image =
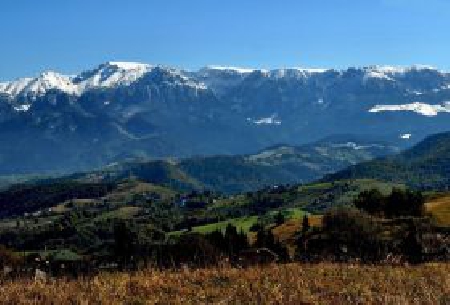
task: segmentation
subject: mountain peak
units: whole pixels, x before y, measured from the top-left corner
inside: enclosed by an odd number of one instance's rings
[[[21,95],[35,97],[35,96],[44,95],[48,90],[57,89],[72,94],[76,92],[76,87],[72,84],[71,77],[64,75],[58,73],[53,71],[45,71],[38,76],[34,78],[23,78],[10,82],[0,83],[0,92],[5,93],[14,97]]]
[[[45,71],[35,78],[23,78],[10,82],[0,83],[0,93],[6,93],[14,98],[18,96],[28,96],[33,98],[37,96],[45,95],[48,90],[56,89],[66,93],[79,95],[87,90],[102,87],[112,87],[120,85],[128,85],[141,77],[154,67],[147,64],[132,62],[123,62],[109,61],[91,70],[85,71],[76,76],[66,76],[54,71]]]

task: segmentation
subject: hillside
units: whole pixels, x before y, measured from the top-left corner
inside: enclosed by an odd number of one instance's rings
[[[450,177],[448,174],[450,171],[450,132],[430,136],[413,147],[402,152],[396,155],[381,158],[355,165],[334,174],[329,175],[323,180],[330,181],[344,179],[358,179],[365,178],[405,184],[415,188],[430,190],[446,190],[450,185]]]
[[[157,184],[163,184],[180,190],[203,189],[226,193],[237,193],[247,191],[254,191],[264,187],[273,185],[307,183],[320,178],[326,174],[335,172],[350,165],[395,153],[400,150],[395,146],[386,142],[362,139],[358,137],[348,135],[331,137],[320,141],[300,146],[277,145],[260,151],[254,154],[242,155],[227,155],[155,161],[130,161],[109,166],[102,170],[67,177],[78,181],[99,182],[115,182],[132,176],[140,180]]]
[[[19,185],[0,192],[0,245],[0,259],[7,259],[21,266],[35,266],[47,261],[51,263],[51,274],[87,274],[96,270],[120,270],[125,267],[130,270],[137,270],[148,264],[162,268],[173,268],[185,265],[216,266],[226,257],[234,264],[246,266],[246,254],[252,265],[255,253],[268,253],[270,261],[289,262],[293,260],[322,262],[328,260],[345,261],[356,259],[371,262],[383,262],[390,253],[405,254],[399,259],[414,262],[418,259],[426,261],[447,260],[448,202],[434,193],[427,206],[433,218],[425,214],[409,214],[408,210],[401,209],[400,215],[371,215],[353,208],[353,204],[363,191],[379,189],[381,196],[402,196],[400,198],[411,198],[403,186],[372,180],[349,180],[285,186],[275,185],[255,191],[231,195],[224,195],[208,191],[180,191],[166,186],[142,182],[130,177],[119,182],[76,182],[68,180],[64,182],[30,185]],[[410,239],[420,230],[420,240]],[[386,198],[380,197],[380,203],[385,204]]]
[[[282,226],[274,232],[284,241],[289,239],[288,245],[293,246],[292,242],[303,215],[310,215],[312,223],[320,222],[320,214],[333,207],[351,205],[354,199],[361,191],[376,188],[388,193],[394,185],[365,180],[349,182],[345,181],[319,184],[271,187],[252,192],[228,196],[219,195],[211,192],[181,192],[162,186],[129,179],[118,183],[101,183],[61,182],[54,184],[17,186],[5,191],[0,192],[0,243],[9,245],[17,249],[38,250],[43,242],[50,247],[61,248],[61,239],[65,240],[64,244],[79,253],[98,253],[108,252],[113,234],[113,224],[121,220],[130,222],[136,231],[153,237],[166,234],[168,238],[179,236],[188,230],[203,234],[210,233],[217,229],[224,230],[229,223],[248,234],[253,226],[261,222],[270,227],[275,221],[276,214],[281,213],[289,224],[294,224],[290,228]]]
[[[450,197],[448,194],[444,194],[446,195],[439,196],[428,201],[426,206],[428,211],[431,213],[436,220],[439,225],[444,226],[450,227]]]

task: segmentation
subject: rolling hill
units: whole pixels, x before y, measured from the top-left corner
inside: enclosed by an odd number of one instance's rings
[[[374,141],[348,135],[327,138],[310,144],[299,146],[279,145],[270,147],[254,154],[242,155],[225,155],[201,157],[195,157],[177,160],[133,161],[115,164],[101,170],[73,175],[67,178],[87,182],[98,182],[102,181],[115,182],[130,177],[134,177],[145,182],[168,185],[173,188],[182,190],[193,189],[206,189],[226,193],[237,193],[245,191],[253,191],[269,185],[305,183],[321,178],[325,174],[331,173],[357,163],[397,152],[398,148],[386,142]]]
[[[426,190],[447,190],[450,185],[450,133],[446,132],[430,136],[413,147],[395,155],[379,158],[374,160],[351,166],[343,170],[325,177],[324,181],[332,181],[338,179],[354,179],[367,178],[398,183],[403,183],[411,187]]]

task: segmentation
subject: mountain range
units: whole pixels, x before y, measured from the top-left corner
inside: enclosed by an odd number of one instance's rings
[[[407,147],[433,133],[447,130],[450,107],[450,74],[431,67],[417,66],[402,68],[378,66],[341,69],[314,69],[292,68],[268,70],[210,66],[196,71],[181,70],[163,66],[124,62],[109,62],[71,77],[54,72],[45,72],[35,78],[25,78],[0,84],[0,175],[58,172],[63,173],[93,169],[124,160],[144,158],[160,159],[220,155],[249,155],[281,143],[291,146],[297,146],[316,141],[332,135],[349,134],[391,144],[398,147]]]

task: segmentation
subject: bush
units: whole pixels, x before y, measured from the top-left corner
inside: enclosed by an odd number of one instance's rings
[[[346,255],[352,257],[376,259],[381,255],[382,245],[380,236],[381,230],[380,226],[367,214],[355,209],[340,208],[332,210],[326,213],[323,218],[323,232],[327,235],[332,251],[336,253],[336,251],[342,252]]]

